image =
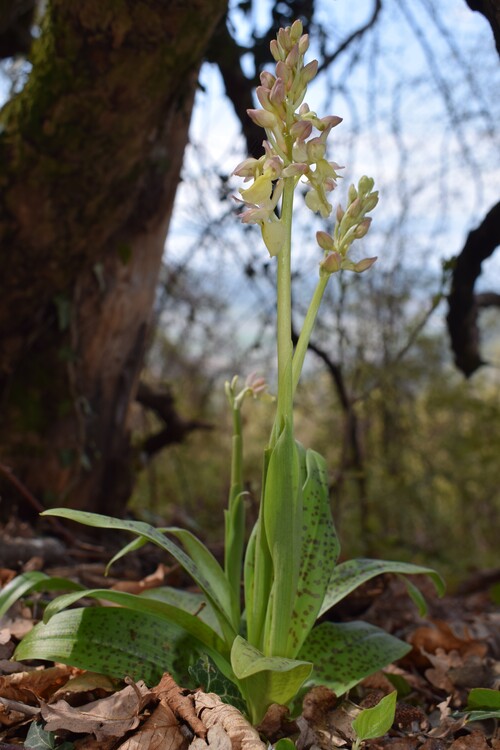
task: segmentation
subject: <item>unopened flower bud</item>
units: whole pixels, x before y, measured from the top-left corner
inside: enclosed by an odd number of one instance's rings
[[[290,90],[293,83],[294,77],[292,71],[286,65],[284,61],[279,61],[276,66],[276,73],[278,78],[281,78],[284,82],[286,91]]]
[[[278,44],[277,40],[273,39],[270,43],[270,50],[273,57],[276,62],[277,62],[284,59],[285,55],[283,55]]]
[[[353,269],[355,272],[360,273],[369,269],[376,261],[378,257],[372,257],[370,258],[366,258],[354,264]]]
[[[263,71],[260,73],[260,77],[261,85],[269,89],[271,89],[274,84],[275,80],[276,80],[274,75],[267,71]]]
[[[309,35],[307,34],[303,34],[300,38],[298,44],[299,48],[299,52],[302,56],[303,55],[305,54],[309,47]]]
[[[293,23],[290,29],[290,37],[293,42],[297,42],[303,33],[303,26],[301,21],[297,19]]]
[[[353,183],[349,186],[348,193],[348,204],[350,204],[357,199],[357,192],[355,187]]]
[[[337,207],[336,212],[336,216],[337,222],[339,222],[340,223],[345,213],[340,204]]]
[[[283,104],[285,97],[285,87],[283,79],[277,78],[270,92],[269,97],[271,104],[277,106]]]
[[[301,72],[300,77],[301,83],[305,86],[316,76],[318,68],[318,60],[312,60],[304,66]]]
[[[358,183],[358,190],[360,195],[366,195],[371,192],[374,186],[374,179],[366,176],[362,176]]]
[[[320,269],[324,272],[329,274],[337,272],[340,270],[342,263],[342,257],[339,253],[335,252],[331,252],[324,259],[320,264]]]
[[[282,55],[281,59],[285,59],[288,52],[293,45],[289,37],[289,29],[280,28],[277,35],[277,43],[280,48]]]
[[[376,192],[371,193],[364,199],[363,204],[364,209],[365,213],[367,213],[374,209],[377,204],[379,199],[378,195],[378,191],[374,191]]]
[[[307,103],[303,103],[300,107],[298,112],[299,116],[303,117],[303,116],[308,114],[310,111],[310,109]]]
[[[299,49],[297,44],[295,44],[290,51],[286,58],[285,63],[288,68],[292,70],[296,67],[300,57]]]
[[[347,215],[352,219],[356,219],[360,213],[361,205],[360,197],[356,197],[350,204],[347,209]]]
[[[354,237],[357,239],[361,239],[366,235],[369,230],[372,219],[368,217],[361,221],[358,225],[354,233]]]
[[[247,109],[247,113],[250,118],[259,126],[265,128],[273,128],[277,123],[277,118],[273,113],[266,110],[254,109]]]
[[[269,89],[263,86],[258,86],[255,91],[260,104],[264,109],[268,111],[273,112],[273,106],[270,100],[270,93]]]
[[[333,251],[334,247],[334,243],[333,239],[327,232],[323,231],[317,231],[316,236],[317,242],[320,247],[327,252]]]

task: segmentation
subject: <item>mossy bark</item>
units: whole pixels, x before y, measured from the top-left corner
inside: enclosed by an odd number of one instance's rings
[[[185,0],[181,3],[156,0],[78,0],[50,0],[31,57],[33,68],[22,91],[5,105],[0,114],[0,403],[2,418],[0,456],[49,506],[59,502],[74,507],[118,513],[131,488],[131,457],[128,418],[137,383],[148,333],[161,258],[186,143],[199,65],[210,37],[225,8],[226,0]]]

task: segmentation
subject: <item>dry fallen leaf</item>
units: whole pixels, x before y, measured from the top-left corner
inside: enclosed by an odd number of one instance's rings
[[[199,718],[195,710],[192,696],[186,695],[184,690],[178,686],[172,676],[168,673],[164,673],[160,682],[156,687],[152,689],[152,693],[159,699],[162,704],[169,707],[174,713],[179,718],[186,722],[197,736],[205,739],[207,732],[206,727]]]
[[[136,594],[138,594],[146,590],[159,587],[164,583],[165,577],[169,573],[169,568],[162,563],[160,563],[154,572],[139,581],[119,581],[110,587],[114,590]]]
[[[161,702],[142,726],[129,738],[119,746],[119,750],[161,750],[187,750],[188,742],[181,730],[177,719],[172,710]],[[206,747],[204,740],[200,740],[203,744]]]
[[[95,701],[79,707],[72,707],[63,699],[53,704],[42,704],[41,713],[46,722],[45,731],[69,730],[74,733],[93,733],[97,740],[112,736],[120,737],[126,732],[136,728],[139,723],[138,714],[150,699],[152,695],[142,681],[134,685],[130,685],[112,696]]]
[[[75,674],[76,670],[72,667],[62,665],[58,665],[47,669],[18,672],[10,675],[0,676],[0,694],[2,697],[33,704],[37,702],[41,699],[47,700],[55,691],[67,682],[71,675]]]
[[[199,738],[194,739],[189,746],[189,750],[207,750],[207,744],[210,750],[232,750],[232,746],[230,738],[223,728],[219,725],[213,725],[208,731],[206,740]]]
[[[223,703],[217,694],[198,691],[193,695],[197,714],[208,729],[217,725],[222,727],[229,737],[231,741],[232,750],[266,750],[266,745],[261,740],[257,731],[242,715],[234,706]]]

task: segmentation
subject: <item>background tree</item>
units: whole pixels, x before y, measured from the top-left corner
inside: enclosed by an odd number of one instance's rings
[[[0,144],[0,238],[1,246],[0,365],[3,426],[0,442],[2,458],[44,502],[66,501],[74,506],[117,512],[130,492],[132,471],[128,409],[134,396],[151,325],[151,314],[165,240],[182,163],[200,63],[215,26],[225,10],[225,0],[206,0],[174,5],[153,0],[107,3],[85,0],[76,4],[53,0],[47,5],[29,55],[32,68],[22,89],[2,108]],[[25,39],[13,49],[26,4],[11,1],[4,10],[2,39],[11,39],[3,54],[25,51]]]

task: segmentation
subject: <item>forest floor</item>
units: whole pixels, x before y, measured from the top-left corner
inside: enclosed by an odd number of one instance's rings
[[[336,621],[365,620],[411,643],[412,650],[403,660],[364,680],[348,697],[339,698],[320,685],[305,696],[301,717],[292,719],[278,706],[268,713],[258,735],[237,710],[222,703],[218,696],[180,688],[167,674],[157,686],[118,681],[61,664],[16,662],[13,656],[16,644],[33,626],[38,612],[26,603],[18,603],[0,621],[0,750],[28,747],[32,750],[175,750],[201,750],[208,745],[214,750],[265,750],[269,743],[289,735],[299,750],[329,750],[352,747],[354,740],[351,724],[356,705],[373,706],[397,684],[401,697],[392,729],[383,737],[365,741],[364,750],[500,750],[499,704],[488,719],[486,712],[474,712],[468,701],[472,688],[500,689],[500,607],[492,601],[500,579],[500,570],[476,573],[453,594],[438,600],[431,585],[419,578],[430,609],[422,619],[400,579],[388,575],[374,579],[341,603],[331,614]],[[134,593],[151,586],[184,584],[178,567],[168,567],[159,550],[147,548],[122,562],[108,578],[103,573],[111,552],[95,544],[70,546],[50,536],[35,536],[29,527],[17,524],[0,530],[0,586],[22,571],[37,570],[72,578],[90,587],[114,587]]]

